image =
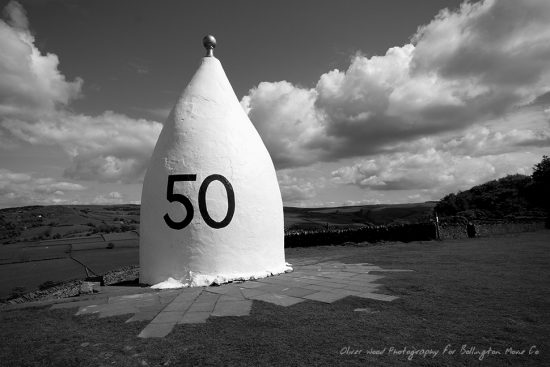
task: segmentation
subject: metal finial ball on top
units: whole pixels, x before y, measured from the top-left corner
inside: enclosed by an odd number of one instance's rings
[[[203,38],[203,45],[205,48],[207,52],[206,55],[206,57],[213,57],[213,50],[216,46],[216,41],[215,37],[211,35],[208,35]]]

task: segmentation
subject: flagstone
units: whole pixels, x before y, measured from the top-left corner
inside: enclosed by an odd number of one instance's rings
[[[159,302],[162,304],[166,304],[165,305],[170,303],[177,297],[178,293],[168,293],[164,294],[160,293],[158,294],[159,298]]]
[[[201,323],[205,323],[206,321],[209,317],[211,313],[210,311],[205,312],[203,311],[188,311],[178,322],[178,324],[190,324]]]
[[[333,303],[333,302],[343,298],[345,297],[341,294],[334,293],[326,291],[322,291],[320,292],[319,292],[304,296],[303,298],[327,303]]]
[[[335,288],[331,287],[328,287],[320,285],[305,285],[300,288],[302,288],[317,291],[317,292],[322,291],[328,291]]]
[[[256,289],[260,289],[270,293],[276,293],[284,289],[291,288],[284,285],[267,284],[262,287]]]
[[[309,294],[315,293],[319,290],[315,290],[303,288],[294,287],[296,288],[290,288],[286,290],[282,291],[284,295],[295,297],[302,297]]]
[[[150,321],[154,319],[157,315],[159,311],[139,311],[138,313],[134,314],[131,318],[126,321],[126,323],[138,321]]]
[[[228,284],[226,285],[214,286],[208,287],[208,292],[220,294],[224,294],[232,290],[234,288],[239,286],[235,284]]]
[[[174,325],[166,323],[149,323],[140,333],[137,337],[144,338],[152,338],[154,337],[159,338],[164,337],[170,333],[173,329]]]
[[[151,321],[138,336],[142,338],[162,337],[169,334],[175,325],[205,323],[209,317],[244,316],[249,315],[254,301],[262,301],[286,307],[308,300],[331,303],[349,296],[353,296],[380,301],[393,301],[399,297],[374,292],[384,288],[382,284],[374,283],[384,275],[367,274],[371,271],[401,271],[397,269],[384,269],[368,264],[325,263],[295,266],[296,271],[253,281],[237,282],[216,286],[145,292],[139,288],[135,294],[125,294],[117,290],[107,290],[102,298],[87,299],[80,301],[53,305],[50,309],[60,309],[78,307],[76,315],[97,314],[101,317],[106,317],[133,314],[125,322]]]
[[[164,310],[158,314],[157,315],[151,322],[154,323],[169,323],[173,325],[175,325],[183,316],[184,315],[186,310],[170,311],[166,311]]]
[[[249,297],[254,300],[258,300],[275,304],[281,306],[287,307],[304,301],[304,299],[285,295],[269,293],[265,293],[265,294]]]
[[[214,308],[217,301],[217,300],[218,299],[206,302],[199,302],[197,301],[190,306],[188,310],[188,312],[195,312],[199,311],[206,312],[211,312]]]
[[[264,285],[264,284],[259,282],[253,281],[248,282],[237,283],[238,288],[248,288],[248,289],[260,287]]]
[[[244,297],[249,299],[253,296],[268,293],[268,290],[263,289],[259,288],[256,288],[252,289],[241,289],[241,291]]]
[[[363,293],[358,295],[358,297],[365,298],[367,298],[382,301],[392,301],[399,298],[399,297],[388,295],[379,294],[375,293],[367,292],[369,293]]]

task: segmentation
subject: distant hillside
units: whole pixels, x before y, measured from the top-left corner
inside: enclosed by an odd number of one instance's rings
[[[110,206],[100,205],[55,205],[53,206],[34,206],[0,209],[0,243],[33,242],[50,239],[54,239],[89,236],[98,233],[124,232],[139,229],[139,205],[114,205]]]
[[[542,217],[547,215],[549,209],[550,187],[550,159],[544,156],[541,162],[535,165],[532,177],[519,174],[511,175],[475,186],[468,190],[447,195],[437,203],[435,209],[439,215],[450,216],[458,215],[473,219],[516,217]]]
[[[53,206],[34,206],[0,209],[0,243],[33,242],[55,239],[82,237],[89,237],[98,234],[139,230],[140,212],[140,205],[57,205]],[[431,214],[436,203],[431,201],[426,203],[382,205],[372,205],[326,208],[300,208],[284,207],[285,229],[308,229],[332,227],[337,226],[341,227],[403,223],[415,223],[429,220]]]
[[[403,204],[390,204],[350,206],[327,208],[305,208],[285,207],[285,228],[290,229],[299,229],[316,228],[330,226],[351,226],[380,225],[402,223],[416,223],[430,220],[436,202],[427,202],[423,203]]]
[[[330,227],[341,227],[429,222],[432,218],[434,208],[441,216],[463,216],[471,219],[502,218],[513,216],[541,217],[550,212],[550,157],[544,156],[541,162],[535,165],[532,176],[512,175],[476,186],[466,191],[449,194],[438,202],[431,202],[408,204],[368,205],[325,208],[306,208],[284,207],[285,230],[320,229]],[[88,237],[99,234],[135,231],[139,231],[140,205],[55,205],[53,206],[32,206],[17,208],[0,209],[0,243],[33,242],[55,239],[81,237]]]

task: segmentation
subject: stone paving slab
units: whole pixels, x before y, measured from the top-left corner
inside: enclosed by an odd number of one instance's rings
[[[245,298],[250,299],[251,299],[251,297],[263,294],[268,293],[268,290],[263,289],[259,288],[255,288],[251,289],[241,289],[241,292]]]
[[[138,337],[143,338],[159,338],[164,337],[170,333],[173,329],[173,325],[164,323],[150,323],[141,331]]]
[[[349,279],[351,278],[331,278],[329,279],[330,283],[334,284],[338,284],[342,286],[345,285],[355,282],[352,280]]]
[[[156,304],[158,305],[148,306],[140,306],[137,308],[141,311],[139,312],[157,312],[157,313],[164,309],[167,306],[160,304]]]
[[[139,311],[138,313],[134,314],[131,318],[126,321],[126,323],[137,321],[150,321],[152,320],[158,315],[159,311]]]
[[[247,282],[237,283],[237,285],[241,288],[246,288],[251,289],[263,286],[263,283],[258,282],[254,281],[251,281]]]
[[[225,284],[218,286],[214,286],[208,287],[208,292],[220,294],[225,294],[229,292],[234,292],[234,289],[238,289],[238,286],[235,284]]]
[[[344,297],[348,296],[357,295],[365,293],[366,292],[362,292],[345,289],[330,289],[330,290],[325,291],[330,293],[343,295]]]
[[[320,292],[319,292],[304,296],[303,298],[316,301],[328,303],[332,303],[345,297],[347,296],[345,295],[326,291],[322,291]]]
[[[328,281],[324,283],[321,284],[324,286],[338,289],[343,288],[343,284],[342,283],[338,283],[330,281]]]
[[[162,304],[166,305],[170,303],[176,298],[177,294],[173,295],[169,295],[165,296],[159,294],[159,300],[160,304]]]
[[[182,293],[178,296],[169,304],[163,309],[163,312],[170,312],[182,310],[187,310],[194,302],[199,295],[202,290],[199,290],[193,293]]]
[[[392,301],[399,298],[399,297],[388,295],[373,293],[369,292],[367,293],[363,293],[358,295],[358,297],[365,298],[367,298],[382,301]]]
[[[281,283],[285,283],[288,280],[284,279],[281,279],[273,277],[269,277],[265,278],[257,279],[256,281],[260,283],[277,284],[283,282]]]
[[[329,287],[321,285],[306,285],[301,288],[317,291],[329,291],[335,288],[332,287]]]
[[[210,288],[205,288],[203,292],[201,293],[197,299],[198,302],[214,300],[216,300],[223,294],[212,292]],[[239,286],[239,290],[241,289]]]
[[[277,293],[285,289],[290,288],[284,285],[267,284],[264,286],[256,289],[260,289],[270,293]]]
[[[164,310],[157,315],[152,321],[152,323],[166,323],[174,325],[182,318],[186,311],[184,308],[183,310],[171,311],[166,311]]]
[[[194,303],[190,306],[189,311],[196,311],[211,312],[214,308],[220,297],[220,296],[221,295],[209,293],[215,297],[201,297],[205,294],[210,294],[206,292],[202,292],[204,293],[196,299]]]
[[[229,297],[234,299],[245,300],[244,296],[241,290],[238,286],[234,287],[233,287],[227,292],[222,295],[221,296],[219,300],[223,300],[225,298]]]
[[[189,307],[188,312],[211,312],[215,309],[216,302],[211,302],[213,303],[195,303],[193,304]]]
[[[269,293],[264,294],[251,297],[251,299],[256,300],[272,303],[280,306],[287,307],[304,301],[304,299],[302,298],[293,297],[285,295]]]
[[[385,269],[369,264],[344,264],[334,261],[327,261],[314,264],[294,265],[295,271],[277,276],[250,281],[229,283],[216,286],[178,289],[172,290],[158,290],[124,287],[126,289],[109,290],[100,298],[87,299],[80,301],[53,305],[51,309],[78,307],[77,315],[96,315],[106,317],[133,314],[125,322],[150,321],[138,336],[142,338],[160,338],[169,334],[176,325],[205,323],[210,316],[219,317],[237,316],[242,317],[250,314],[253,301],[263,301],[287,308],[303,301],[316,301],[326,303],[332,303],[349,296],[354,296],[366,299],[389,302],[399,297],[377,293],[383,286],[374,282],[385,276],[370,274],[371,271],[404,271],[397,269]]]
[[[188,311],[178,323],[179,324],[188,324],[205,323],[208,318],[210,317],[211,313],[212,312],[194,311]]]
[[[318,291],[304,288],[295,287],[293,288],[289,288],[286,290],[282,291],[284,295],[295,297],[302,297],[316,292]]]

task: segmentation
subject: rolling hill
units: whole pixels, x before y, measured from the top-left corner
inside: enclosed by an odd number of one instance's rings
[[[110,206],[100,205],[56,205],[54,206],[34,206],[0,209],[0,243],[35,242],[72,238],[95,237],[100,234],[139,231],[140,205],[114,205]],[[396,223],[414,223],[429,220],[436,202],[425,203],[349,206],[326,208],[306,208],[284,207],[285,229],[312,229],[316,228],[395,224]]]

